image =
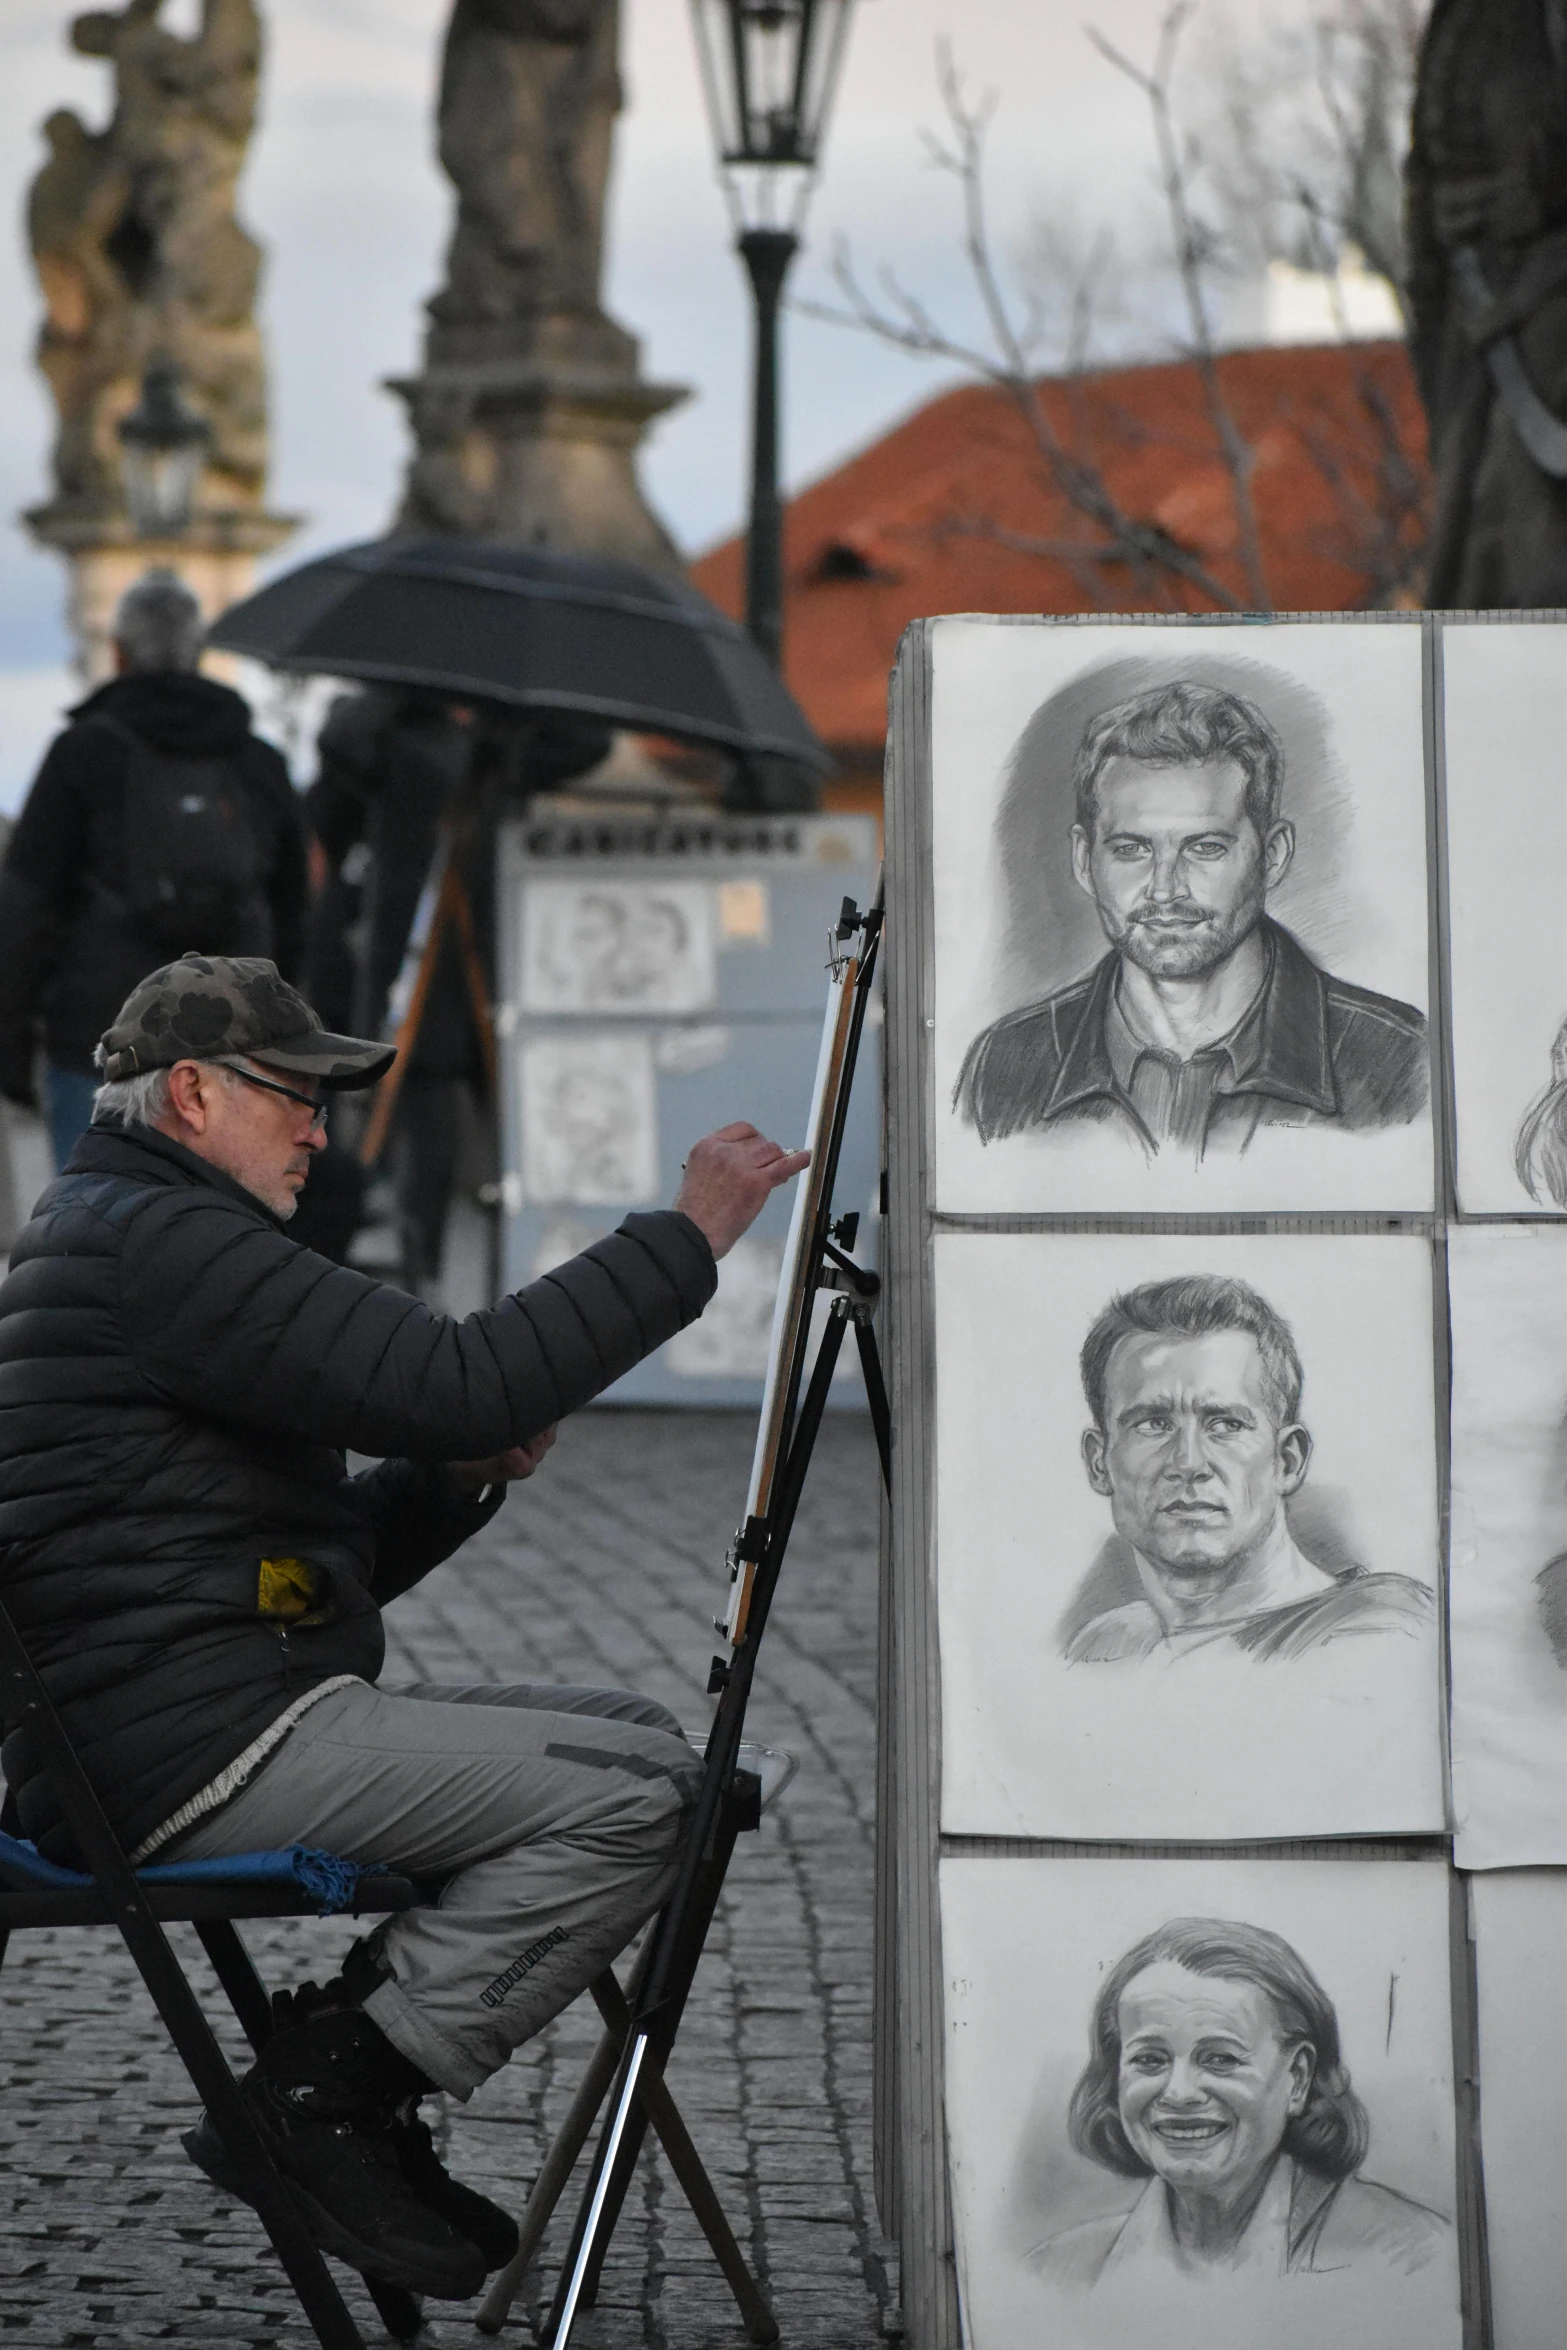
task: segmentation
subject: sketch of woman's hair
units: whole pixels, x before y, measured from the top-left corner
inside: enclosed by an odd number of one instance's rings
[[[1275,1932],[1242,1922],[1187,1917],[1166,1923],[1132,1947],[1109,1972],[1096,2001],[1090,2028],[1091,2056],[1071,2099],[1067,2132],[1076,2151],[1094,2162],[1125,2177],[1148,2179],[1152,2168],[1130,2145],[1119,2112],[1120,2003],[1128,1984],[1150,1967],[1169,1961],[1196,1975],[1250,1982],[1263,1993],[1275,2013],[1282,2038],[1309,2044],[1314,2056],[1310,2087],[1303,2109],[1286,2123],[1280,2151],[1327,2180],[1347,2179],[1365,2158],[1370,2125],[1341,2058],[1338,2020],[1332,2002],[1297,1952]]]
[[[1551,1054],[1551,1080],[1525,1114],[1516,1141],[1514,1157],[1517,1175],[1530,1196],[1541,1204],[1567,1209],[1567,1020],[1563,1021],[1554,1038]]]
[[[1238,2261],[1271,2275],[1327,2274],[1367,2263],[1409,2276],[1439,2256],[1452,2231],[1440,2211],[1360,2174],[1372,2131],[1345,2065],[1333,2003],[1301,1955],[1279,1934],[1227,1918],[1171,1918],[1110,1968],[1094,2002],[1088,2063],[1072,2094],[1066,2132],[1077,2155],[1138,2185],[1133,2208],[1072,2222],[1031,2249],[1029,2265],[1067,2289],[1171,2274],[1236,2274]]]

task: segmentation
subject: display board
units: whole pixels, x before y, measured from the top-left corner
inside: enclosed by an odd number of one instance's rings
[[[866,903],[874,890],[880,856],[871,818],[746,818],[683,814],[656,822],[555,817],[504,826],[498,859],[503,1178],[503,1285],[519,1288],[613,1229],[628,1210],[666,1203],[677,1191],[684,1149],[699,1135],[741,1117],[788,1143],[803,1135],[815,1072],[831,930],[846,894]],[[704,1314],[606,1392],[610,1402],[758,1405],[791,1209],[788,1194],[775,1198],[720,1264],[718,1291]],[[878,1031],[867,1035],[841,1163],[840,1202],[859,1207],[873,1256],[880,1163]],[[858,1407],[864,1400],[852,1359],[845,1357],[833,1401]]]
[[[888,1357],[897,1439],[884,1587],[877,2079],[879,2200],[899,2245],[912,2350],[1174,2350],[1175,2345],[1526,2345],[1549,2271],[1519,2179],[1538,2145],[1515,2041],[1489,2109],[1486,2044],[1505,2040],[1494,1989],[1520,1959],[1493,1894],[1467,1872],[1567,1861],[1567,628],[1556,617],[1381,615],[1271,620],[939,618],[907,632],[894,678],[888,790]]]

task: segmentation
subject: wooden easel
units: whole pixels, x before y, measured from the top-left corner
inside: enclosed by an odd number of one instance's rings
[[[462,853],[473,831],[473,815],[464,807],[442,818],[435,857],[419,899],[388,1008],[395,1023],[396,1057],[375,1090],[370,1115],[358,1149],[362,1166],[372,1170],[385,1148],[406,1074],[418,1039],[445,938],[455,928],[491,1101],[497,1097],[497,1057],[491,1008],[470,898],[461,873]]]

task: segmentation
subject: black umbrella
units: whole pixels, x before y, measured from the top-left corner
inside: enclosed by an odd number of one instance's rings
[[[741,628],[683,580],[613,558],[455,538],[399,537],[347,547],[285,574],[224,613],[208,635],[212,647],[256,658],[277,670],[413,685],[540,710],[579,713],[612,725],[779,757],[825,772],[832,763],[788,689]]]

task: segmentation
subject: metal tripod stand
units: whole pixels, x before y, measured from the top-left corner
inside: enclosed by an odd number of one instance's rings
[[[890,1482],[890,1412],[872,1321],[880,1280],[851,1257],[858,1217],[831,1218],[832,1194],[882,924],[880,902],[862,916],[847,899],[834,937],[836,954],[812,1123],[813,1157],[797,1203],[746,1517],[731,1549],[730,1613],[716,1627],[728,1635],[730,1654],[714,1658],[708,1686],[719,1702],[705,1752],[704,1774],[675,1890],[647,1938],[626,1998],[604,1996],[607,1976],[592,1990],[607,2029],[522,2217],[520,2251],[492,2288],[477,2322],[497,2332],[607,2094],[607,2108],[544,2335],[548,2350],[566,2350],[577,2313],[593,2305],[605,2257],[650,2121],[733,2291],[751,2341],[767,2346],[779,2331],[674,2109],[663,2080],[738,1835],[759,1822],[757,1781],[736,1764],[758,1653],[846,1331],[855,1333],[884,1480]],[[813,1304],[822,1291],[831,1299],[808,1373]]]

